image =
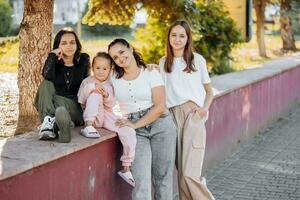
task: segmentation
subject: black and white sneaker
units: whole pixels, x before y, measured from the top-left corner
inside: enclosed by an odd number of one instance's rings
[[[46,116],[44,119],[39,131],[39,139],[42,140],[49,140],[54,139],[56,138],[56,134],[54,132],[53,128],[55,120],[55,117]]]

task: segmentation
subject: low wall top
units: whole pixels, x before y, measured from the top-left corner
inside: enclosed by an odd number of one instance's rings
[[[217,97],[221,96],[230,92],[237,89],[274,76],[292,68],[300,66],[300,53],[293,56],[281,58],[269,61],[263,64],[257,65],[245,70],[212,77],[212,85],[214,92],[214,96]]]

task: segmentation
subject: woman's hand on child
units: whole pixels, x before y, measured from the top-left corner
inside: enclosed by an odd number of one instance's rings
[[[128,126],[134,129],[135,129],[135,127],[134,123],[133,123],[129,120],[125,118],[121,119],[118,119],[115,123],[116,126],[121,127]]]
[[[59,48],[52,50],[53,54],[54,52],[58,58],[59,61],[62,57],[63,59],[63,50],[60,48]]]
[[[192,112],[198,112],[199,116],[202,118],[203,118],[207,115],[208,109],[202,108],[204,107],[197,107],[199,106],[195,107],[192,109]]]
[[[151,71],[154,69],[158,70],[159,72],[160,70],[160,69],[158,65],[156,64],[148,64],[146,65],[148,70]]]

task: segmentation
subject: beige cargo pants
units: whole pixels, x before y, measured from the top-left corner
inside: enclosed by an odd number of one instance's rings
[[[206,186],[206,182],[204,178],[201,178],[201,172],[204,158],[206,141],[205,119],[201,119],[197,112],[191,112],[191,109],[196,106],[194,102],[189,101],[181,105],[171,108],[172,113],[177,127],[177,149],[176,164],[178,172],[178,183],[180,200],[214,200],[213,196]]]

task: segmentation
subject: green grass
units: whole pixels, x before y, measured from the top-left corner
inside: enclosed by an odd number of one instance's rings
[[[0,38],[0,72],[17,72],[18,61],[19,47],[19,42],[16,41],[15,38],[10,38]]]
[[[294,52],[288,52],[284,53],[280,50],[282,46],[282,41],[280,35],[265,35],[265,41],[267,56],[267,58],[263,58],[259,56],[258,48],[255,35],[253,35],[252,40],[247,43],[243,43],[234,48],[232,52],[232,56],[234,59],[233,65],[232,65],[234,70],[242,70],[258,64],[260,64],[272,59],[279,57],[286,56],[291,54]],[[296,46],[299,50],[300,48],[300,40],[298,36],[295,37],[299,40],[296,40]]]

